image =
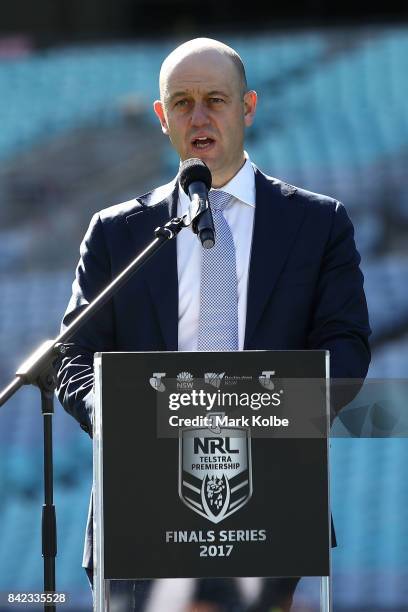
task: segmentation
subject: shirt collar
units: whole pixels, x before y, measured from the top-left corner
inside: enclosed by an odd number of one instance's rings
[[[245,204],[255,208],[255,178],[254,169],[246,150],[245,153],[245,163],[234,177],[225,185],[217,190],[228,193],[232,196]],[[181,207],[182,215],[188,208],[190,202],[188,197],[179,185],[179,200]]]

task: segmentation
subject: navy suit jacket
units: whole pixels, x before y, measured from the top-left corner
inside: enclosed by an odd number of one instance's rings
[[[353,226],[342,204],[331,198],[297,188],[265,175],[255,167],[256,208],[250,265],[244,349],[292,350],[305,349],[325,349],[330,351],[331,374],[333,378],[365,378],[370,360],[368,338],[370,331],[359,256],[355,246]],[[178,349],[178,285],[176,240],[166,244],[76,335],[71,346],[59,365],[58,380],[58,395],[65,408],[78,420],[82,428],[92,434],[93,398],[93,354],[98,351],[173,351]],[[134,200],[105,209],[94,216],[81,246],[80,257],[72,294],[63,322],[63,328],[97,295],[100,290],[138,254],[154,237],[154,229],[176,215],[179,185],[176,181]],[[91,543],[90,538],[84,558],[85,566],[91,563]]]

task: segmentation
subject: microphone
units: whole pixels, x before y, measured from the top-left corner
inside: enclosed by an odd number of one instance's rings
[[[197,158],[192,158],[182,162],[179,174],[179,181],[182,188],[189,197],[191,201],[196,204],[198,212],[192,222],[193,231],[199,236],[203,248],[212,248],[215,243],[215,233],[212,215],[208,199],[208,192],[211,187],[212,181],[211,173],[207,165],[201,160]]]

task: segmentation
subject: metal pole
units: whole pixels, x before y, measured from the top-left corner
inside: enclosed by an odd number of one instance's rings
[[[44,561],[44,592],[51,592],[52,593],[56,591],[55,577],[55,560],[57,552],[56,520],[55,507],[53,501],[53,450],[52,427],[52,419],[54,411],[53,401],[55,385],[54,372],[50,371],[40,378],[39,383],[41,391],[42,408],[44,431],[44,503],[42,509],[42,554]],[[55,612],[57,606],[53,605],[48,605],[44,607],[44,612]]]
[[[321,612],[332,612],[332,603],[331,580],[330,576],[321,576],[320,597],[320,608]]]

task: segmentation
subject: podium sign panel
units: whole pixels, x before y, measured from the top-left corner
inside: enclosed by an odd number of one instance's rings
[[[95,356],[96,396],[94,433],[95,541],[95,573],[97,580],[197,577],[260,576],[330,576],[330,527],[327,436],[329,423],[327,394],[328,354],[324,351],[245,351],[234,353],[101,353]],[[310,393],[310,380],[319,381]]]

